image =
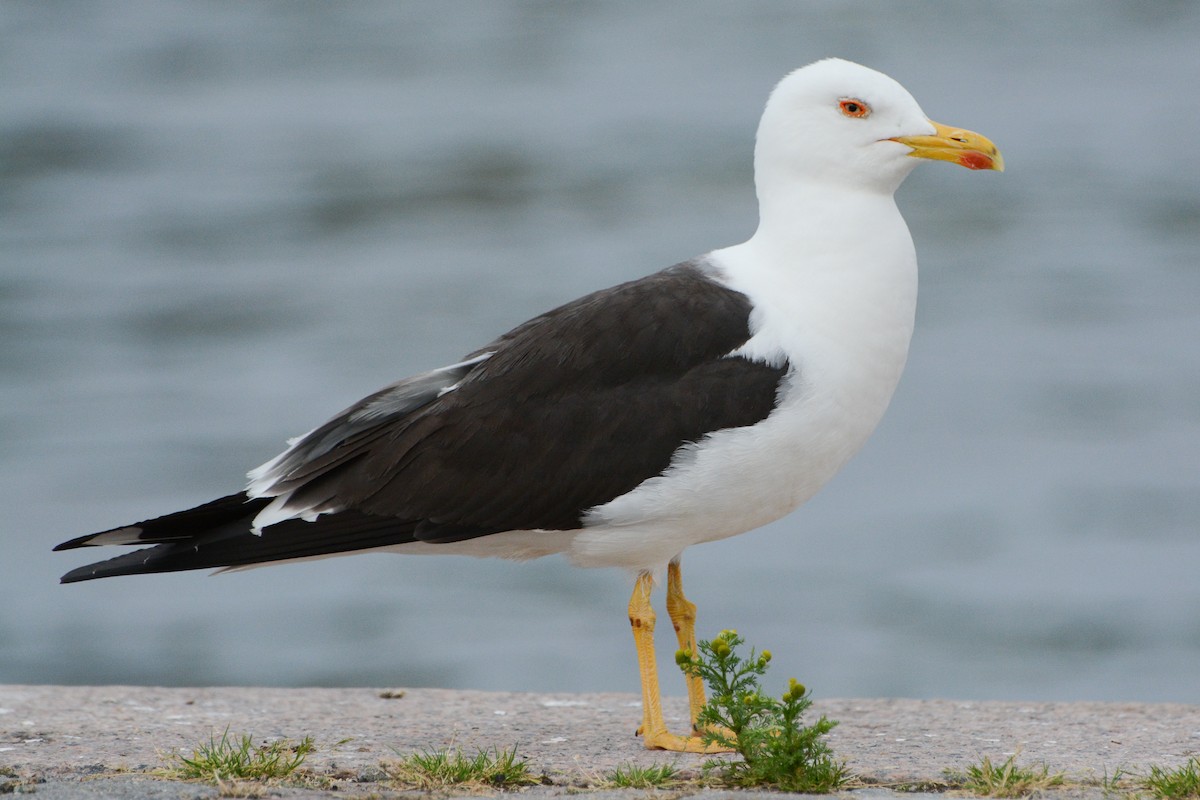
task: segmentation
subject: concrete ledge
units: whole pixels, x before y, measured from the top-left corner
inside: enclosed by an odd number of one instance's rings
[[[413,751],[455,746],[466,750],[517,747],[535,774],[545,773],[554,784],[541,791],[559,793],[590,784],[619,765],[671,763],[682,769],[698,768],[705,757],[645,751],[633,734],[640,719],[638,697],[624,694],[529,694],[439,690],[203,688],[0,686],[0,770],[49,781],[35,788],[42,797],[157,796],[164,783],[125,778],[106,784],[80,780],[117,770],[143,770],[162,766],[164,752],[191,752],[196,745],[225,730],[262,739],[314,737],[318,749],[305,763],[315,770],[370,779],[382,761]],[[960,770],[986,756],[999,761],[1016,751],[1022,764],[1044,763],[1077,779],[1097,779],[1120,768],[1143,770],[1151,764],[1173,767],[1200,753],[1200,707],[1164,704],[1034,703],[832,699],[818,701],[812,710],[842,723],[829,738],[835,753],[863,778],[884,785],[937,783],[946,769]],[[665,710],[674,728],[684,728],[684,700],[671,698]],[[381,790],[381,786],[349,781],[338,795]],[[190,796],[206,796],[202,787],[191,787]]]

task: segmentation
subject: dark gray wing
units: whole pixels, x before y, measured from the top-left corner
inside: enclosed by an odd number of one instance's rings
[[[788,364],[769,364],[729,355],[749,339],[749,298],[711,279],[701,266],[687,262],[647,277],[586,296],[527,322],[453,366],[401,382],[372,395],[293,444],[291,449],[253,474],[251,496],[277,498],[258,523],[263,526],[288,516],[353,511],[416,523],[414,536],[425,541],[453,541],[513,529],[572,529],[580,526],[582,513],[627,492],[666,469],[678,447],[719,429],[755,424],[772,412]]]

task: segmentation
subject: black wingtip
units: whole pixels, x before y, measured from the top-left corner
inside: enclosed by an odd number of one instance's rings
[[[60,584],[67,584],[105,577],[112,573],[105,573],[98,569],[104,562],[100,562],[83,566],[72,570],[60,577]]]
[[[180,554],[186,557],[193,553],[191,548],[180,549],[177,545],[162,544],[129,552],[107,560],[90,563],[67,572],[60,579],[60,584],[73,583],[110,577],[177,571],[208,566],[221,566],[208,561],[203,561],[198,564],[191,564],[179,559]]]
[[[415,542],[414,523],[350,512],[324,515],[314,522],[290,520],[268,527],[261,536],[250,531],[251,517],[240,506],[243,516],[207,529],[182,541],[169,540],[74,569],[60,577],[60,583],[72,583],[110,577],[242,566],[342,554]],[[105,533],[65,542],[59,549],[109,544]],[[166,533],[154,531],[154,538],[167,539]],[[142,525],[161,527],[159,521]]]
[[[88,534],[90,535],[81,536],[59,544],[52,548],[52,552],[64,551],[89,546],[95,546],[90,542],[96,534]]]
[[[83,569],[76,569],[64,574],[60,579],[60,584],[67,584],[84,581],[88,580],[96,576],[88,574],[82,574],[86,571]]]
[[[186,510],[139,522],[77,537],[53,547],[52,551],[63,551],[86,547],[95,547],[111,545],[147,545],[190,540],[203,535],[220,526],[252,516],[268,503],[269,499],[251,500],[243,491]]]

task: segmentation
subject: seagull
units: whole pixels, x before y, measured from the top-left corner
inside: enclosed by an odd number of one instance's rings
[[[643,696],[641,732],[646,749],[707,752],[695,720],[706,699],[699,678],[686,679],[692,731],[669,733],[662,711],[653,640],[655,618],[650,592],[666,568],[666,609],[682,649],[695,650],[695,606],[683,594],[680,559],[686,547],[742,534],[786,515],[808,500],[859,450],[882,417],[904,368],[914,323],[918,266],[910,233],[894,201],[895,192],[920,159],[947,161],[975,170],[1003,170],[1003,159],[992,141],[977,133],[932,122],[898,81],[864,66],[832,57],[790,72],[771,92],[758,128],[753,161],[760,222],[750,239],[575,300],[527,321],[452,364],[399,380],[356,402],[250,473],[247,488],[197,507],[64,542],[54,550],[106,545],[152,545],[70,571],[61,581],[209,568],[231,569],[351,553],[452,554],[525,560],[561,553],[577,567],[625,567],[635,580],[629,608]]]

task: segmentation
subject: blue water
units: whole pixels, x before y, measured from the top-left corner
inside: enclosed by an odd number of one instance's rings
[[[583,293],[746,238],[756,222],[749,165],[753,133],[766,92],[787,70],[829,54],[861,61],[901,79],[934,119],[979,130],[1001,145],[1009,168],[1003,176],[924,164],[899,194],[922,260],[922,300],[909,368],[884,424],[856,461],[805,509],[763,530],[687,552],[684,574],[705,635],[730,626],[775,653],[773,681],[796,675],[819,695],[1200,702],[1200,179],[1197,167],[1200,6],[1194,3],[498,3],[212,3],[9,2],[0,12],[0,682],[435,686],[525,690],[637,690],[625,607],[632,582],[620,571],[578,571],[555,559],[523,565],[465,559],[364,556],[208,578],[197,572],[58,587],[56,578],[89,554],[50,554],[61,539],[197,504],[240,487],[243,472],[357,397],[407,373],[444,364],[533,314]]]

